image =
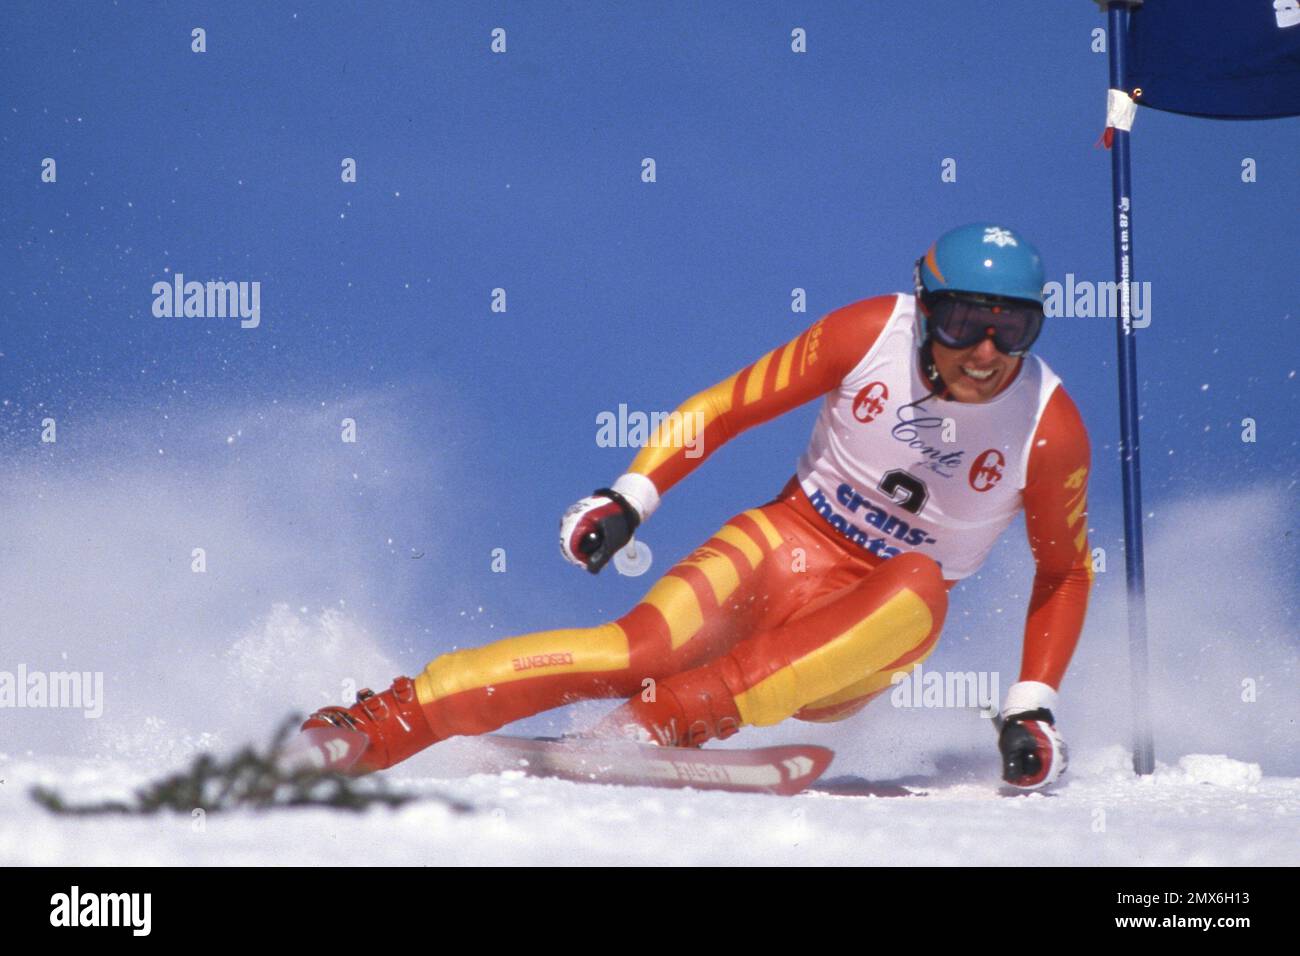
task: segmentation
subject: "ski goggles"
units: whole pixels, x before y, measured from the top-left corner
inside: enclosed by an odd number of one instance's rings
[[[956,349],[967,349],[988,337],[992,338],[997,349],[1010,356],[1021,356],[1030,348],[1041,332],[1043,317],[1042,306],[1028,301],[946,293],[923,295],[920,304],[927,323],[927,330],[941,345]]]

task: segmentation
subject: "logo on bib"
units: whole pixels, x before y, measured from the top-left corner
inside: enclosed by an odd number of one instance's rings
[[[898,423],[891,428],[891,436],[922,456],[912,466],[926,468],[945,478],[952,477],[963,463],[964,449],[952,449],[944,434],[944,417],[927,414],[928,410],[918,401],[899,407],[896,412]],[[911,418],[904,416],[907,409],[913,409]]]
[[[859,391],[853,402],[852,412],[856,420],[863,423],[870,423],[884,411],[884,402],[889,396],[889,390],[885,383],[878,381],[873,381]]]
[[[1001,452],[995,449],[988,449],[975,458],[969,472],[969,483],[971,488],[978,492],[985,492],[991,489],[1001,481],[1006,461]]]

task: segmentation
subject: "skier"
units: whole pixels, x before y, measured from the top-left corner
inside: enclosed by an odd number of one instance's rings
[[[567,560],[596,574],[656,510],[662,496],[730,437],[821,396],[824,403],[796,472],[775,500],[737,515],[668,571],[625,616],[594,626],[537,632],[439,656],[414,679],[400,677],[382,694],[363,689],[352,707],[326,707],[309,717],[303,729],[333,725],[363,732],[370,741],[353,772],[382,770],[451,735],[485,734],[515,720],[583,698],[627,698],[594,729],[595,735],[630,736],[662,745],[689,746],[783,720],[838,721],[855,713],[933,651],[947,610],[947,590],[980,567],[996,539],[1022,508],[1036,568],[1024,632],[1020,678],[1008,690],[997,724],[1005,781],[1036,790],[1060,777],[1067,754],[1054,720],[1059,687],[1082,628],[1091,583],[1086,506],[1089,446],[1085,425],[1057,376],[1030,349],[1041,329],[1044,274],[1038,252],[1015,229],[979,222],[944,233],[915,264],[914,293],[876,296],[834,310],[783,346],[680,405],[681,416],[702,414],[705,454],[675,446],[666,432],[642,448],[625,475],[568,508],[560,524],[560,548]]]

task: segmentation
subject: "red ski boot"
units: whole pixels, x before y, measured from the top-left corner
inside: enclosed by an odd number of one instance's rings
[[[733,695],[716,667],[706,665],[695,670],[681,673],[660,681],[654,700],[648,702],[641,696],[634,697],[609,714],[594,728],[593,735],[598,737],[629,738],[640,742],[672,747],[699,748],[710,739],[726,739],[739,731],[742,725]]]
[[[336,727],[363,733],[370,742],[346,773],[360,775],[387,768],[413,755],[439,740],[430,727],[416,694],[414,683],[409,677],[397,677],[389,689],[378,694],[368,689],[359,690],[355,704],[348,708],[333,706],[323,708],[310,716],[303,724],[301,730],[326,727]]]

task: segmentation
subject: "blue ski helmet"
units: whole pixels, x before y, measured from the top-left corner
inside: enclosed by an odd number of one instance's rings
[[[1028,300],[1041,305],[1043,300],[1044,272],[1038,250],[1015,230],[991,223],[972,223],[952,230],[942,235],[917,262],[915,277],[918,298],[927,293],[966,293],[1003,299]]]

